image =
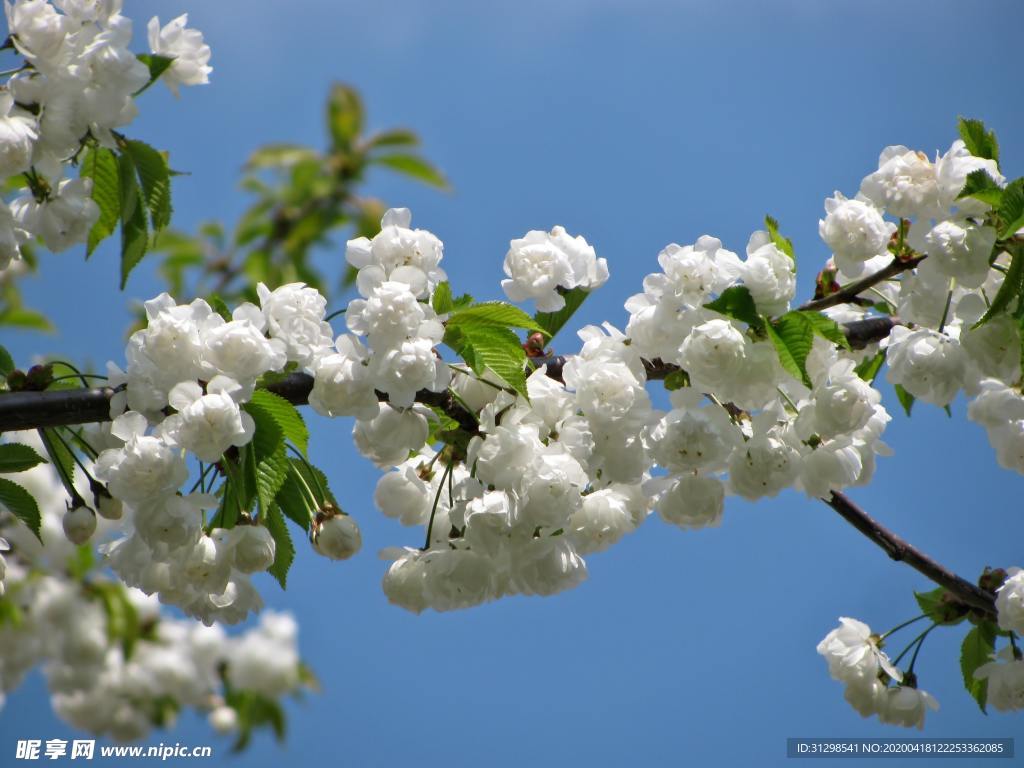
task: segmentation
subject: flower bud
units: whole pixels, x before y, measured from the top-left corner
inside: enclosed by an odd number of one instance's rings
[[[112,497],[105,485],[91,478],[90,481],[90,488],[93,495],[94,505],[97,513],[102,517],[109,520],[117,520],[121,518],[123,513],[123,506],[121,501]]]
[[[230,733],[236,728],[238,719],[236,710],[226,705],[221,705],[212,710],[208,716],[208,723],[217,733],[222,734]]]
[[[273,564],[276,556],[276,544],[268,529],[261,525],[240,525],[231,530],[234,538],[234,567],[244,573],[254,573],[265,570]]]
[[[63,529],[68,540],[77,545],[82,544],[89,540],[96,529],[96,514],[84,504],[80,503],[68,509],[63,517]]]
[[[312,543],[318,553],[334,560],[342,560],[347,559],[356,553],[361,547],[361,535],[357,524],[353,518],[344,514],[338,514],[326,518],[315,525],[312,537]]]

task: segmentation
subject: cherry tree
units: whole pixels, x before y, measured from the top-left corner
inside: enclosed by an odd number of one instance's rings
[[[170,156],[127,133],[143,93],[160,80],[173,92],[208,81],[210,49],[185,17],[147,22],[149,53],[131,54],[132,24],[117,0],[17,0],[6,5],[9,55],[18,59],[0,93],[0,172],[8,195],[0,205],[0,324],[39,327],[49,320],[20,300],[18,276],[47,266],[45,251],[93,250],[108,237],[120,238],[120,288],[143,258],[158,258],[169,290],[146,301],[126,345],[100,374],[67,360],[16,361],[0,347],[0,518],[5,550],[0,560],[0,690],[12,691],[31,668],[43,667],[56,712],[78,728],[122,740],[138,739],[191,706],[244,746],[255,728],[285,729],[280,700],[316,682],[298,655],[293,618],[266,610],[250,576],[266,570],[284,587],[294,557],[316,555],[343,562],[362,548],[359,520],[342,508],[310,452],[306,418],[341,419],[359,451],[382,470],[373,501],[381,512],[413,530],[384,555],[383,595],[400,610],[449,612],[516,595],[553,596],[586,579],[589,556],[612,546],[652,516],[689,531],[721,525],[729,495],[755,501],[791,489],[827,504],[890,557],[910,565],[935,585],[915,596],[920,614],[883,633],[847,616],[816,647],[855,711],[894,725],[920,727],[936,700],[919,685],[918,652],[933,630],[963,632],[961,669],[966,689],[982,708],[1024,708],[1024,661],[1016,642],[1024,627],[1024,570],[1007,566],[964,577],[951,572],[862,510],[845,491],[871,483],[889,416],[876,383],[883,372],[908,414],[917,401],[945,409],[961,391],[969,400],[968,417],[986,430],[998,465],[1024,473],[1021,325],[1024,309],[1024,182],[1004,177],[995,136],[980,121],[963,119],[948,149],[933,156],[900,145],[885,148],[858,188],[826,199],[818,233],[834,255],[818,270],[814,296],[797,300],[795,248],[771,216],[750,236],[743,258],[709,234],[688,245],[668,244],[621,317],[598,326],[573,327],[574,312],[614,271],[583,236],[557,227],[510,240],[500,289],[509,301],[475,300],[443,269],[443,243],[404,208],[389,208],[357,191],[367,169],[376,165],[439,187],[446,179],[419,153],[417,135],[401,128],[366,136],[359,95],[339,84],[328,94],[328,150],[277,143],[251,156],[245,186],[257,198],[232,233],[211,226],[192,236],[172,229]],[[329,285],[310,260],[311,250],[336,229],[348,232],[342,285]],[[345,308],[329,313],[329,298],[356,292]],[[667,389],[670,409],[658,409],[649,393]],[[241,633],[224,631],[256,614],[259,622]],[[894,637],[912,626],[920,630],[903,644]]]

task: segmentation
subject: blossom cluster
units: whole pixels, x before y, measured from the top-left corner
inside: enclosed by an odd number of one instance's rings
[[[51,466],[41,465],[11,476],[32,492],[42,512],[41,540],[10,516],[0,518],[0,533],[9,540],[11,551],[5,564],[6,608],[0,627],[0,697],[17,687],[32,668],[42,667],[56,713],[75,727],[122,741],[144,738],[154,727],[169,725],[178,710],[188,707],[208,714],[211,725],[220,733],[236,730],[239,715],[225,698],[227,685],[274,701],[301,688],[302,667],[298,656],[296,623],[288,614],[264,613],[257,627],[230,637],[218,623],[208,626],[162,614],[157,598],[108,580],[91,562],[91,551],[70,542],[61,527],[65,493]],[[39,445],[35,433],[11,433],[8,437],[23,444]],[[101,534],[111,531],[117,524],[103,519]],[[80,491],[86,492],[89,484],[79,475]]]
[[[881,649],[881,639],[872,633],[869,626],[855,619],[842,617],[838,628],[831,631],[817,646],[818,653],[824,657],[828,665],[830,675],[846,685],[845,698],[863,717],[877,715],[882,722],[909,727],[923,728],[927,709],[938,710],[938,704],[934,697],[904,679],[904,673],[893,664]]]
[[[253,418],[240,406],[251,398],[258,376],[292,366],[311,366],[331,348],[331,328],[325,321],[326,301],[316,290],[297,283],[273,290],[258,285],[260,306],[244,302],[226,319],[202,299],[180,306],[166,293],[146,303],[147,327],[131,335],[126,350],[127,370],[109,364],[110,384],[126,387],[112,399],[108,446],[96,459],[95,474],[116,502],[122,536],[104,546],[108,561],[125,583],[174,605],[205,622],[237,623],[263,604],[248,575],[265,570],[276,560],[275,541],[262,520],[243,515],[235,527],[219,528],[206,520],[206,513],[229,502],[204,492],[180,492],[189,475],[187,454],[205,463],[218,463],[226,452],[249,444],[254,434]]]
[[[0,88],[0,182],[25,173],[29,188],[9,203],[0,200],[0,270],[20,257],[20,246],[38,237],[51,252],[62,251],[85,240],[101,212],[92,198],[91,179],[66,175],[87,140],[112,149],[117,146],[116,132],[133,121],[138,111],[133,97],[150,82],[150,68],[130,51],[133,21],[122,14],[122,0],[16,0],[4,3],[11,43],[26,63]],[[160,77],[176,93],[179,85],[194,85],[208,82],[210,50],[197,30],[186,29],[187,16],[180,16],[162,27],[156,16],[147,25],[151,53],[174,59]]]

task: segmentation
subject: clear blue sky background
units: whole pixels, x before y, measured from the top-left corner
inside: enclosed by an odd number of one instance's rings
[[[473,2],[132,2],[139,49],[147,16],[188,11],[214,49],[212,84],[173,100],[160,88],[146,95],[131,134],[171,151],[174,167],[193,172],[175,181],[176,224],[187,229],[209,216],[232,221],[246,202],[235,185],[247,152],[268,140],[323,144],[322,101],[331,80],[345,80],[364,91],[373,128],[405,124],[421,132],[429,155],[454,182],[449,196],[380,175],[367,190],[414,212],[414,223],[441,236],[456,289],[495,299],[507,240],[557,223],[585,236],[609,262],[613,280],[580,311],[580,322],[625,322],[623,306],[666,245],[713,233],[739,253],[767,211],[781,220],[802,264],[801,295],[809,295],[814,271],[829,254],[816,235],[823,199],[837,189],[852,196],[886,144],[902,143],[932,153],[954,140],[957,114],[980,117],[999,133],[1007,175],[1024,173],[1018,58],[1024,7],[1018,2],[671,2],[664,0]],[[349,422],[314,420],[313,447],[343,503],[364,528],[364,551],[353,561],[335,564],[301,550],[285,594],[267,578],[263,586],[268,605],[297,612],[302,652],[322,679],[323,692],[288,707],[290,730],[285,748],[262,736],[230,765],[444,765],[784,765],[786,737],[916,736],[857,716],[813,649],[841,614],[859,617],[881,632],[918,612],[911,593],[931,586],[906,566],[894,564],[822,504],[790,492],[756,505],[729,499],[723,528],[686,534],[654,519],[607,553],[589,557],[590,579],[577,590],[551,599],[509,599],[468,612],[414,616],[388,605],[380,589],[380,547],[419,543],[418,534],[384,519],[371,505],[376,472],[351,447]],[[962,399],[953,405],[954,418],[922,405],[909,423],[885,386],[893,421],[886,435],[897,456],[881,461],[874,486],[853,493],[873,514],[944,563],[972,579],[985,565],[1024,565],[1024,524],[1019,505],[1024,478],[998,469],[982,430],[966,421]],[[93,361],[122,360],[128,302],[160,290],[151,267],[134,274],[124,295],[115,293],[116,255],[111,247],[84,265],[79,251],[44,258],[41,277],[25,284],[30,302],[55,308],[58,335],[3,334],[20,360],[33,352],[61,352]],[[1021,717],[981,714],[962,688],[957,657],[963,626],[932,634],[918,661],[921,685],[940,700],[942,711],[929,714],[924,736],[1024,736]],[[72,735],[52,714],[38,675],[10,697],[0,719],[0,762],[9,763],[16,738]],[[229,746],[191,716],[163,741]],[[341,264],[343,242],[325,257]]]

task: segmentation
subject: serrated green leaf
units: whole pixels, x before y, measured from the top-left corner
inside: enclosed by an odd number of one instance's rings
[[[397,153],[372,157],[371,163],[386,167],[403,175],[413,178],[440,189],[447,189],[449,185],[443,174],[429,162],[417,155]]]
[[[776,246],[780,250],[795,261],[794,249],[791,240],[780,233],[777,220],[767,214],[765,218],[765,223],[770,239]]]
[[[275,497],[275,503],[286,516],[305,530],[309,530],[311,517],[319,510],[311,497],[304,484],[305,478],[296,466],[297,460],[291,459],[289,463],[289,473]]]
[[[114,232],[119,219],[121,203],[120,186],[117,157],[112,150],[101,147],[87,149],[81,162],[79,173],[81,177],[91,179],[92,183],[91,197],[99,209],[99,217],[88,233],[86,257],[90,256],[101,242]]]
[[[915,397],[910,393],[900,384],[895,384],[894,388],[899,402],[908,417],[910,416],[913,405],[915,401]]]
[[[864,359],[855,367],[855,372],[862,380],[873,383],[877,377],[886,358],[886,352],[882,350],[872,357]]]
[[[958,121],[958,127],[959,133],[965,144],[968,151],[976,157],[995,160],[998,165],[999,159],[999,149],[997,140],[994,132],[986,130],[983,122],[976,119],[968,119],[961,117]]]
[[[41,456],[30,446],[17,443],[0,444],[0,474],[22,472],[42,463],[48,462]]]
[[[798,312],[790,312],[773,322],[765,325],[769,338],[775,347],[781,364],[789,374],[809,387],[813,386],[806,370],[806,359],[812,347],[815,330],[810,321]]]
[[[759,334],[764,332],[765,323],[762,317],[758,314],[755,302],[746,286],[733,286],[726,289],[713,301],[703,306],[719,313],[746,323]]]
[[[282,431],[285,439],[289,441],[305,456],[308,450],[309,432],[301,415],[294,405],[282,397],[272,392],[261,389],[256,389],[250,401],[257,406],[264,409]]]
[[[473,370],[478,376],[482,376],[488,368],[517,392],[527,398],[525,371],[526,356],[518,336],[507,328],[496,325],[475,322],[455,325],[449,323],[443,341],[456,352]]]
[[[833,320],[823,313],[803,310],[795,310],[811,324],[815,334],[829,341],[846,350],[850,350],[850,345],[842,328]]]
[[[145,255],[148,245],[148,231],[146,214],[143,197],[136,177],[137,173],[132,156],[126,152],[122,152],[118,158],[119,187],[120,192],[121,238],[121,290],[125,288],[129,274]]]
[[[535,313],[534,320],[537,326],[552,338],[565,326],[589,295],[589,291],[578,287],[561,293],[566,305],[561,309],[554,312]]]
[[[150,87],[174,62],[174,58],[156,54],[136,54],[137,59],[146,65],[149,70],[149,81],[133,95],[137,96]]]
[[[995,208],[999,207],[1001,203],[1003,192],[1002,188],[998,186],[985,170],[979,169],[968,174],[964,187],[956,199],[975,198]]]
[[[438,315],[450,312],[454,307],[454,303],[450,285],[447,281],[441,283],[436,287],[431,300],[432,307]]]
[[[37,504],[31,493],[21,486],[5,478],[0,478],[0,503],[26,524],[36,537],[41,541],[41,515]]]
[[[0,377],[5,377],[15,370],[15,364],[12,357],[7,349],[0,344]]]
[[[1003,191],[998,211],[1002,227],[999,233],[999,239],[1005,239],[1015,234],[1019,229],[1024,228],[1024,178],[1019,178],[1008,184]]]
[[[974,324],[973,329],[983,325],[1006,310],[1015,298],[1019,297],[1024,289],[1024,245],[1018,244],[1010,248],[1011,256],[1011,263],[996,294],[984,315]]]
[[[252,417],[255,424],[255,433],[252,440],[246,447],[250,449],[247,454],[249,461],[247,465],[243,465],[246,475],[247,483],[255,483],[256,498],[259,502],[261,512],[265,512],[274,499],[285,480],[288,470],[284,431],[279,425],[270,407],[254,400],[243,405],[246,412]]]
[[[514,305],[504,302],[495,301],[476,304],[453,311],[448,320],[448,326],[486,325],[509,328],[520,328],[528,330],[538,330],[537,323],[532,317]]]
[[[983,621],[968,632],[962,644],[960,661],[964,684],[968,692],[977,702],[982,711],[986,712],[987,680],[979,680],[974,677],[975,671],[984,664],[990,661],[995,648],[996,627],[990,621]]]
[[[125,144],[125,150],[131,154],[141,186],[143,200],[149,212],[153,232],[157,233],[169,225],[172,213],[169,166],[165,155],[144,142],[129,139]]]
[[[275,559],[272,565],[267,569],[281,585],[282,589],[286,589],[287,575],[295,556],[295,549],[283,515],[277,504],[271,504],[266,511],[266,518],[264,523],[275,542]]]

